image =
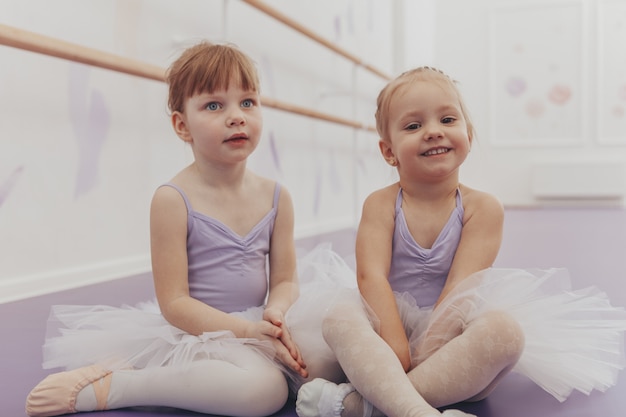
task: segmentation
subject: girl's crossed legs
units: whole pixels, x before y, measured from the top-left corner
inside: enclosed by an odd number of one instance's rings
[[[339,305],[334,313],[325,320],[324,337],[335,353],[338,360],[356,391],[350,390],[350,385],[330,386],[321,380],[305,385],[299,393],[297,410],[301,417],[316,415],[324,417],[360,417],[367,416],[371,407],[363,397],[376,407],[372,410],[373,416],[406,417],[439,416],[439,412],[433,408],[464,401],[476,401],[486,397],[505,374],[513,368],[524,349],[524,337],[521,328],[508,314],[498,311],[486,312],[469,323],[465,323],[459,309],[450,310],[450,314],[442,315],[437,328],[445,329],[447,338],[425,338],[418,349],[433,353],[406,374],[394,353],[375,331],[363,310]],[[334,415],[327,416],[320,414],[319,410],[335,409]],[[341,405],[329,407],[328,402],[343,401]]]

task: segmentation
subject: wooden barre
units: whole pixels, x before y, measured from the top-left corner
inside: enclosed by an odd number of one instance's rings
[[[165,81],[165,72],[162,68],[131,59],[60,40],[9,26],[0,24],[0,43],[12,47],[85,64],[158,81]]]
[[[282,13],[259,0],[242,0],[242,1],[252,6],[281,22],[338,54],[382,78],[386,80],[391,80],[391,77],[380,70],[364,62],[359,58],[324,38]]]
[[[339,117],[320,112],[303,107],[287,103],[268,97],[261,97],[262,105],[276,109],[309,117],[347,126],[358,129],[376,132],[376,127],[366,125],[352,120]]]
[[[9,26],[0,23],[0,44],[37,53],[114,71],[157,81],[165,82],[165,69],[154,65],[61,40]],[[312,110],[304,107],[291,104],[267,97],[260,97],[264,106],[280,110],[355,128],[375,132],[375,128],[355,121]]]

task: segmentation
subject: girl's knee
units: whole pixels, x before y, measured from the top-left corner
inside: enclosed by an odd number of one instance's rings
[[[511,315],[504,311],[494,310],[485,313],[475,320],[478,325],[483,338],[492,342],[502,347],[501,352],[509,358],[509,362],[514,363],[518,360],[524,350],[525,342],[525,336],[523,330],[517,320]]]
[[[287,382],[282,372],[276,369],[276,372],[270,372],[260,377],[253,378],[247,386],[243,387],[240,397],[241,404],[248,404],[253,406],[255,415],[259,417],[271,415],[282,409],[288,399],[289,394],[289,390]]]
[[[341,337],[347,333],[353,331],[354,329],[371,328],[372,327],[366,314],[363,309],[357,308],[352,308],[348,305],[338,305],[333,308],[324,318],[322,322],[322,333],[325,340],[329,343],[329,338],[337,337]]]

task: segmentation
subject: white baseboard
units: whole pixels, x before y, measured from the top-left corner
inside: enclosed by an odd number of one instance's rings
[[[151,271],[150,256],[146,254],[96,264],[92,264],[73,268],[62,269],[43,273],[11,278],[7,280],[0,280],[0,304],[70,289],[128,277]]]
[[[0,304],[71,289],[134,276],[140,274],[151,272],[150,254],[133,256],[99,263],[29,275],[0,280]],[[295,232],[296,240],[309,238],[348,229],[354,229],[354,218],[342,218],[323,223],[319,223],[298,228]]]

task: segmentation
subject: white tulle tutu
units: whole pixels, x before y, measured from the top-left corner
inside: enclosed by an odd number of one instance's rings
[[[275,352],[271,344],[254,339],[236,338],[231,331],[208,332],[198,336],[189,334],[168,323],[162,315],[155,299],[132,306],[117,307],[102,305],[54,305],[49,318],[46,339],[43,349],[43,368],[60,368],[70,370],[96,363],[110,370],[167,366],[187,366],[195,361],[209,358],[235,362],[242,351],[252,349],[269,360],[274,360]],[[332,251],[329,244],[322,244],[298,259],[298,274],[301,282],[300,297],[286,314],[287,326],[293,331],[292,335],[309,355],[324,356],[327,362],[335,362],[334,355],[323,339],[321,331],[322,319],[333,304],[348,297],[358,298],[354,273],[337,254]],[[232,314],[254,321],[262,320],[263,305]],[[296,389],[304,381],[294,372],[275,360],[288,378],[292,389]],[[340,292],[350,287],[348,295]]]
[[[420,354],[412,359],[415,365],[433,353],[423,349],[425,337],[438,338],[445,342],[455,336],[444,331],[435,332],[433,324],[447,319],[451,310],[461,315],[467,323],[489,310],[502,310],[514,317],[524,330],[526,343],[523,354],[514,370],[525,375],[562,402],[574,389],[588,394],[593,390],[604,391],[616,383],[618,373],[624,366],[624,332],[626,328],[626,313],[624,309],[611,306],[607,295],[594,287],[572,291],[566,269],[554,269],[543,271],[492,268],[476,273],[461,282],[435,310],[417,307],[415,301],[409,294],[395,294],[404,319],[411,347]],[[98,363],[110,369],[168,366],[184,366],[203,358],[234,360],[240,351],[252,349],[271,360],[275,359],[271,345],[256,340],[236,338],[230,331],[212,332],[195,337],[169,324],[153,301],[133,307],[87,306],[54,306],[48,325],[49,333],[44,346],[44,367],[72,369]],[[298,259],[298,272],[301,284],[301,295],[286,315],[286,323],[302,352],[330,362],[335,361],[333,353],[322,338],[322,320],[337,303],[350,304],[366,310],[374,327],[377,321],[359,296],[354,271],[325,243]],[[262,320],[263,306],[234,314],[253,320]],[[302,382],[295,373],[278,364],[289,378],[292,389]]]
[[[432,325],[456,317],[468,323],[488,311],[505,311],[520,324],[525,336],[525,349],[513,371],[525,375],[557,399],[563,401],[575,390],[588,394],[594,390],[604,391],[616,383],[618,372],[624,368],[624,332],[626,328],[626,310],[611,306],[606,294],[593,286],[578,290],[571,290],[568,273],[565,269],[533,270],[491,268],[474,274],[461,282],[435,310],[416,307],[414,298],[407,294],[397,294],[398,307],[404,312],[405,328],[414,329],[409,334],[411,349],[420,353],[412,359],[414,364],[420,363],[432,354],[425,346],[436,346],[440,343],[425,343],[425,338],[438,338],[442,343],[449,340],[455,335],[446,333],[446,327]]]
[[[463,280],[436,309],[418,307],[414,298],[406,293],[395,293],[412,352],[419,352],[412,359],[415,366],[435,352],[424,347],[439,346],[454,337],[456,333],[447,333],[455,326],[433,326],[446,320],[459,318],[466,324],[488,311],[504,311],[514,318],[525,332],[525,350],[513,371],[526,376],[561,402],[575,390],[588,394],[594,390],[604,391],[616,383],[618,374],[626,364],[624,353],[624,336],[626,329],[626,311],[620,307],[612,307],[606,293],[593,286],[572,291],[568,272],[564,269],[535,270],[491,268],[476,273]],[[378,321],[359,294],[353,270],[327,245],[321,245],[304,258],[300,272],[302,296],[288,315],[288,323],[293,327],[292,334],[314,354],[332,360],[334,355],[321,336],[322,319],[336,303],[348,304],[365,311],[375,329]],[[425,344],[426,334],[430,341]],[[439,340],[434,344],[432,337]]]
[[[168,323],[160,312],[156,301],[149,301],[133,307],[129,306],[115,307],[100,305],[91,306],[69,305],[53,306],[48,323],[48,334],[43,349],[43,368],[56,368],[73,369],[97,363],[108,369],[139,368],[166,366],[183,366],[199,359],[207,358],[231,361],[242,349],[246,350],[253,349],[269,359],[275,357],[271,344],[253,339],[236,338],[231,331],[208,332],[198,336],[191,335]],[[231,313],[256,321],[261,320],[263,311],[262,307],[255,307],[239,313]]]

